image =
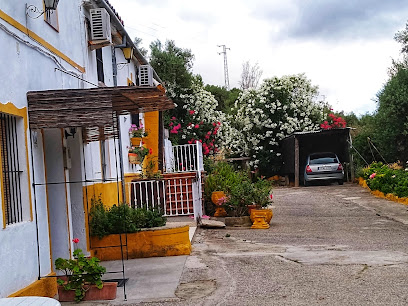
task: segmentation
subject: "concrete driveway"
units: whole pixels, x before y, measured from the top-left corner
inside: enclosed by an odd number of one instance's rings
[[[274,190],[274,216],[269,230],[256,230],[237,228],[229,228],[221,230],[198,230],[193,241],[193,253],[187,259],[177,291],[178,300],[149,303],[145,305],[408,305],[408,206],[373,197],[368,191],[356,185],[346,184],[342,186],[335,185],[294,188],[278,188]]]

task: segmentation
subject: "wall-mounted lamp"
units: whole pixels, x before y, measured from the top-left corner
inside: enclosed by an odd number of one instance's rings
[[[56,10],[59,0],[43,0],[44,6],[44,10],[41,10],[39,9],[35,6],[26,4],[26,15],[31,18],[33,19],[37,19],[38,18],[46,12]]]
[[[125,58],[128,62],[129,63],[132,58],[133,54],[133,49],[129,47],[127,48],[122,48],[123,53]]]

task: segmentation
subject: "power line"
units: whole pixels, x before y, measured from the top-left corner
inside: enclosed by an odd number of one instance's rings
[[[219,55],[223,54],[224,56],[224,71],[225,83],[225,87],[228,91],[229,89],[229,79],[228,72],[227,55],[227,50],[230,50],[230,48],[227,48],[226,45],[219,45],[216,47],[222,47],[223,49],[223,51],[222,52],[218,52]]]

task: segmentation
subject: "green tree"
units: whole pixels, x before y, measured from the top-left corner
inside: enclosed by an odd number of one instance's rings
[[[351,130],[352,142],[354,147],[362,157],[362,159],[358,154],[354,154],[355,160],[357,167],[362,167],[366,166],[365,160],[367,163],[371,163],[375,161],[381,160],[381,156],[372,148],[370,150],[370,146],[368,142],[369,137],[377,147],[377,143],[378,144],[376,136],[376,123],[375,114],[367,113],[359,117],[354,115],[350,121],[350,125],[349,123],[348,126],[354,128]]]
[[[394,67],[394,71],[391,75],[390,78],[378,95],[378,108],[376,116],[376,138],[380,148],[384,153],[385,159],[389,162],[398,160],[403,161],[408,161],[408,66],[399,64]]]
[[[402,44],[401,54],[402,53],[408,54],[408,23],[407,21],[405,28],[405,29],[400,31],[395,34],[394,39],[398,42]]]
[[[151,56],[150,63],[160,77],[165,83],[167,85],[183,89],[191,88],[193,79],[193,75],[192,71],[194,56],[190,49],[183,49],[176,46],[174,41],[170,40],[166,41],[164,47],[158,39],[150,44]]]
[[[164,47],[158,39],[150,44],[150,50],[151,54],[150,63],[163,82],[167,90],[167,94],[173,101],[176,105],[175,109],[163,112],[164,124],[167,129],[172,122],[171,118],[186,118],[188,113],[185,106],[186,102],[185,96],[191,94],[193,91],[192,87],[194,83],[202,83],[201,77],[194,77],[192,71],[194,56],[189,49],[183,49],[176,46],[174,41],[170,40],[166,41]],[[183,143],[179,133],[170,135],[173,143],[178,144]]]
[[[214,85],[205,85],[205,90],[209,91],[215,98],[218,102],[218,106],[217,109],[226,113],[230,113],[233,106],[239,95],[242,91],[238,88],[234,88],[230,90],[228,90],[224,87],[222,87]]]
[[[141,46],[142,40],[141,38],[137,37],[135,37],[133,43],[134,41],[134,44],[141,54],[145,57],[147,56],[148,50]]]

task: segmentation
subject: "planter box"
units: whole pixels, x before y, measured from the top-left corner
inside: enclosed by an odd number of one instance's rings
[[[243,216],[241,217],[225,217],[225,224],[226,226],[237,227],[249,227],[253,224],[252,223],[249,216]]]
[[[117,260],[121,260],[121,250],[120,243],[122,240],[122,250],[125,258],[138,258],[157,257],[181,255],[189,255],[191,252],[191,245],[189,237],[189,226],[172,228],[162,228],[144,229],[138,233],[120,234],[115,234],[106,236],[101,239],[97,237],[91,237],[91,255],[97,257],[102,261]],[[125,245],[127,241],[127,248]]]
[[[105,282],[103,288],[99,289],[94,285],[89,286],[89,288],[86,292],[83,301],[98,300],[112,300],[116,298],[117,288],[117,282]],[[75,297],[75,291],[71,290],[64,290],[63,286],[58,286],[59,301],[64,302],[74,301]]]

